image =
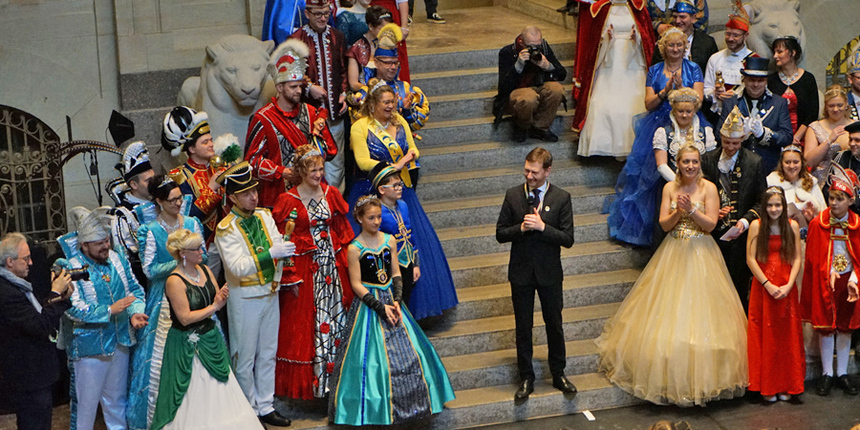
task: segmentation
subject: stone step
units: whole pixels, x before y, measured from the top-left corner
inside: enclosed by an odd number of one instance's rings
[[[509,119],[502,120],[498,126],[494,126],[494,116],[489,116],[444,121],[431,121],[418,132],[422,139],[418,144],[420,148],[453,145],[459,145],[463,142],[504,141],[515,144],[511,139],[512,123]],[[576,146],[569,131],[574,113],[573,108],[565,111],[562,107],[550,128],[555,134],[560,136],[559,141],[563,141],[572,146]],[[518,145],[539,145],[547,143],[535,138],[530,138],[525,142]]]
[[[578,21],[577,17],[557,12],[557,9],[565,5],[567,0],[507,0],[507,8],[512,10],[571,30],[576,35]],[[581,8],[584,10],[590,5],[587,3],[582,3]]]
[[[499,210],[504,199],[504,193],[499,194],[479,196],[470,198],[439,200],[435,201],[422,201],[422,205],[434,228],[439,229],[454,227],[465,227],[486,224],[494,224],[498,221]],[[600,212],[606,197],[614,194],[614,188],[610,186],[567,186],[561,187],[571,194],[574,215]],[[417,192],[421,197],[421,184]]]
[[[563,286],[563,299],[566,306],[586,306],[618,302],[622,301],[642,271],[637,268],[565,276]],[[458,290],[459,305],[450,312],[450,316],[446,313],[447,318],[451,321],[471,320],[513,314],[509,282],[466,288]],[[540,300],[535,300],[535,309],[541,309]]]
[[[492,193],[503,194],[508,188],[523,184],[523,161],[508,166],[486,169],[479,159],[475,164],[457,172],[433,173],[421,176],[418,191],[423,201],[445,200]],[[619,164],[610,159],[582,161],[562,158],[553,163],[550,179],[554,185],[563,187],[576,185],[603,186],[615,184],[618,172],[615,166]]]
[[[439,52],[414,54],[411,47],[409,51],[409,60],[410,70],[419,73],[427,73],[456,70],[479,69],[498,64],[499,50],[505,45],[500,45],[496,48],[468,51],[459,50],[455,45],[450,50],[444,49]],[[557,43],[549,41],[555,55],[560,61],[573,60],[576,54],[575,42],[569,41],[564,41]],[[514,36],[506,43],[512,43]]]
[[[566,396],[551,386],[551,380],[538,380],[535,385],[535,390],[526,402],[514,403],[513,396],[518,384],[510,383],[455,391],[456,399],[446,404],[445,409],[440,413],[426,420],[394,428],[443,430],[456,429],[570,414],[585,411],[627,406],[643,402],[612,385],[601,373],[586,373],[569,376],[569,380],[576,385],[578,392],[573,398]],[[318,430],[341,429],[346,427],[329,424],[323,408],[319,407],[311,411],[304,409],[286,409],[279,401],[275,404],[293,420],[289,429],[304,430]]]
[[[511,248],[509,243],[501,244],[496,241],[495,234],[495,224],[485,224],[468,227],[456,227],[436,230],[436,232],[441,242],[445,255],[449,258],[488,253],[508,252]],[[591,214],[575,215],[574,220],[574,236],[577,243],[604,241],[609,239],[608,230],[606,219],[608,214]]]
[[[450,94],[461,94],[496,90],[499,76],[497,59],[491,67],[486,67],[470,69],[457,69],[434,72],[416,73],[411,73],[411,83],[421,89],[431,100],[435,96]],[[563,84],[568,84],[572,82],[573,66],[574,60],[560,60],[562,66],[566,68],[567,73]]]
[[[454,322],[448,325],[439,324],[429,328],[425,331],[440,357],[445,357],[508,349],[515,344],[515,323],[513,314]],[[609,303],[587,306],[565,308],[562,312],[564,333],[566,341],[596,338],[600,333],[606,320],[614,314],[621,303]],[[534,319],[533,339],[536,345],[547,343],[543,320],[540,312],[535,312]]]
[[[570,143],[573,139],[573,133],[568,132],[561,135],[559,142],[550,143],[546,142],[530,141],[520,144],[508,140],[500,141],[483,141],[471,143],[462,143],[455,145],[424,147],[423,141],[418,143],[420,151],[420,162],[424,173],[433,172],[432,174],[448,172],[457,172],[473,169],[478,166],[485,168],[496,168],[514,165],[522,166],[526,156],[535,146],[540,146],[548,150],[553,154],[554,160],[576,159],[576,147]],[[593,161],[587,158],[581,160],[584,164]],[[622,162],[614,170],[621,170]]]
[[[440,121],[469,118],[471,117],[492,115],[493,100],[497,93],[495,90],[470,93],[442,95],[430,98],[430,104],[431,110],[430,121]],[[573,88],[573,84],[566,84],[564,93],[569,97]]]
[[[598,241],[585,243],[576,243],[570,248],[563,248],[561,252],[561,263],[565,275],[581,274],[641,267],[646,263],[651,254],[643,249],[636,249],[627,247],[608,241]],[[508,265],[510,256],[507,252],[447,258],[455,286],[460,290],[466,288],[492,284],[499,284],[507,282]]]

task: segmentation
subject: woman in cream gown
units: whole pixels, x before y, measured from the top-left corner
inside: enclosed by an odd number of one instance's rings
[[[719,198],[715,185],[701,178],[700,154],[693,146],[679,150],[677,179],[666,184],[663,190],[659,223],[668,234],[613,317],[606,323],[602,334],[597,340],[599,355],[599,367],[614,384],[638,397],[657,404],[676,404],[682,406],[703,405],[710,400],[725,399],[742,395],[748,383],[748,371],[745,315],[717,244],[709,233],[716,224],[719,207]]]

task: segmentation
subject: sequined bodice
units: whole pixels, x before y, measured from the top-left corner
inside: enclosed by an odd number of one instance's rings
[[[361,252],[359,259],[359,265],[361,269],[361,280],[364,285],[382,288],[386,288],[390,279],[392,258],[390,250],[386,247],[380,250],[376,249],[364,248]]]
[[[702,236],[706,234],[692,218],[689,214],[683,214],[680,219],[670,233],[671,236],[676,239],[688,239]],[[693,206],[699,211],[704,211],[705,207],[704,202],[693,202]],[[677,201],[673,201],[670,206],[672,210],[675,210],[677,206]]]

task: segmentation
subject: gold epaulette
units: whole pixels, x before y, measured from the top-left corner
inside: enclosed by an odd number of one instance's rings
[[[234,213],[231,212],[223,218],[218,224],[216,230],[216,235],[221,236],[232,233],[232,227],[233,221],[236,216]]]
[[[185,172],[184,165],[180,165],[180,166],[173,169],[168,172],[167,176],[171,178],[177,185],[181,185],[186,182],[187,176]]]

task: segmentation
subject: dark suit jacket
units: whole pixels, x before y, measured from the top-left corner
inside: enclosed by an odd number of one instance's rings
[[[690,60],[697,64],[700,68],[703,75],[706,69],[707,63],[711,56],[718,51],[717,45],[713,37],[699,30],[694,30],[690,53]],[[664,60],[661,55],[659,49],[655,48],[652,58],[651,65],[656,64]]]
[[[72,305],[68,299],[51,304],[43,304],[42,313],[37,312],[25,295],[23,291],[4,278],[0,277],[0,340],[0,372],[11,389],[19,391],[26,391],[48,387],[59,378],[59,366],[56,346],[49,338],[58,330],[60,317]]]
[[[765,131],[760,139],[751,134],[743,143],[743,147],[751,150],[762,158],[762,180],[776,168],[783,147],[790,145],[793,140],[792,127],[787,102],[783,97],[773,95],[770,91],[766,91],[761,102],[759,109],[765,111],[762,121]],[[720,120],[714,130],[720,130],[729,113],[737,106],[740,112],[746,119],[751,115],[742,95],[732,97],[724,101]],[[716,132],[718,141],[720,132]]]
[[[493,105],[493,112],[498,120],[503,113],[511,93],[520,86],[520,82],[526,72],[535,72],[535,78],[530,86],[539,86],[548,81],[564,81],[567,71],[560,63],[546,40],[541,41],[541,50],[549,62],[553,65],[553,69],[545,72],[531,62],[526,62],[522,72],[517,72],[515,66],[520,52],[515,48],[515,43],[503,47],[499,52],[498,69],[499,67],[498,92]]]
[[[525,215],[532,212],[523,184],[508,189],[500,212],[496,228],[496,239],[501,243],[512,242],[508,272],[508,279],[512,284],[525,285],[536,279],[539,286],[561,285],[564,277],[560,258],[560,250],[562,246],[568,248],[574,243],[574,229],[571,196],[567,191],[550,184],[545,195],[540,215],[546,226],[543,232],[533,231],[523,232],[519,229]]]
[[[735,209],[728,216],[730,220],[728,224],[720,220],[712,233],[717,239],[742,218],[750,222],[758,218],[762,214],[761,205],[761,199],[766,187],[766,181],[761,178],[761,171],[762,161],[759,156],[745,148],[741,148],[731,178],[737,181],[736,201],[733,205]],[[720,173],[718,164],[722,151],[721,147],[708,152],[702,156],[702,171],[705,178],[715,184],[719,192],[731,196],[731,190],[724,190],[720,180]]]

